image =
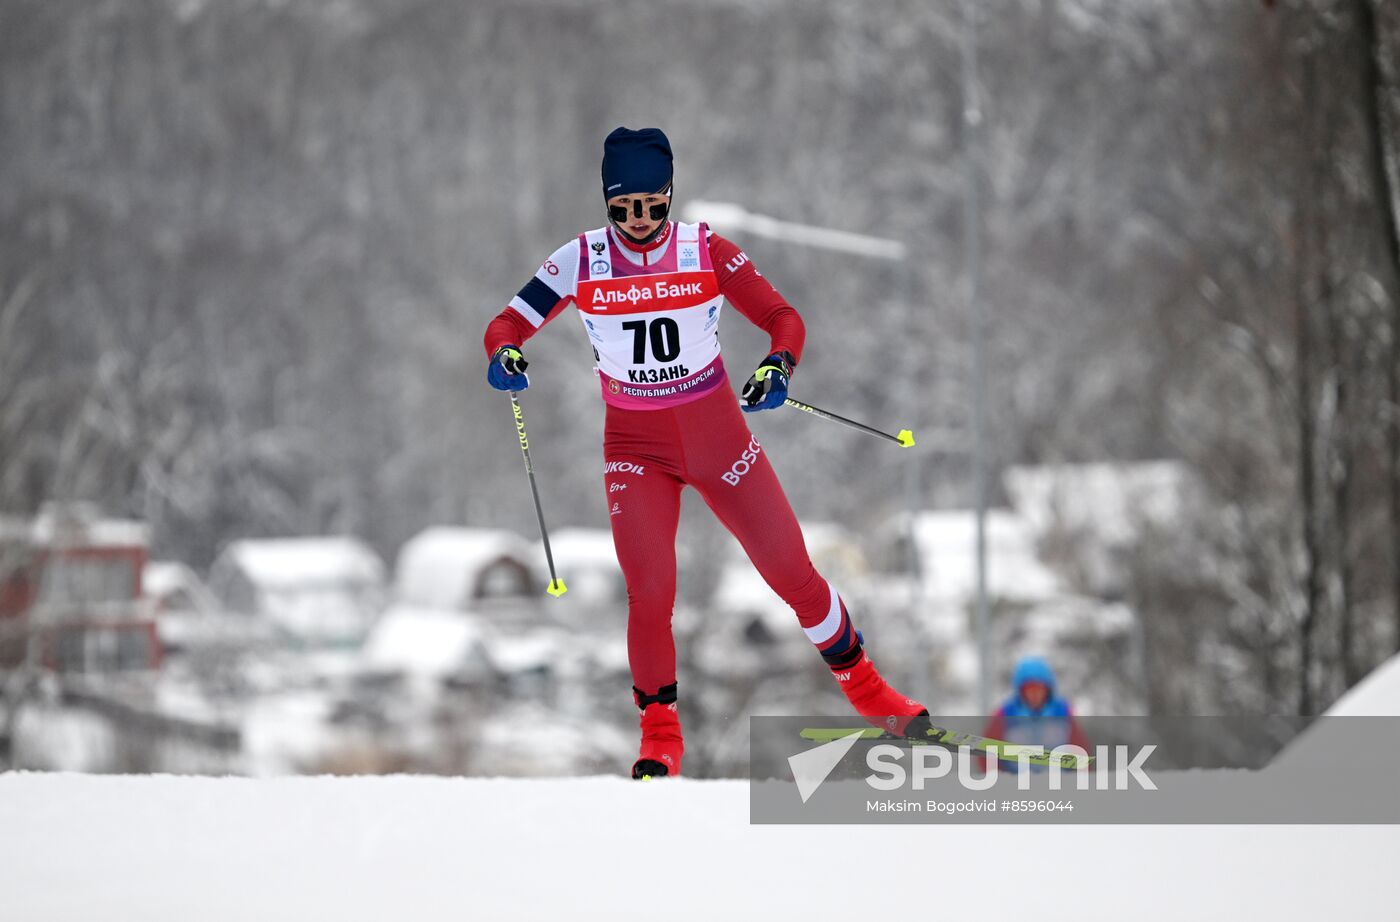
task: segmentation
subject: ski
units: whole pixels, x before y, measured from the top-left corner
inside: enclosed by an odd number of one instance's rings
[[[800,731],[801,738],[824,743],[846,738],[853,734],[860,734],[861,740],[875,740],[898,744],[925,745],[932,744],[952,748],[966,747],[995,758],[1001,751],[1022,745],[1003,740],[931,726],[920,736],[897,736],[875,727],[805,728]],[[1057,764],[1064,769],[1078,769],[1091,767],[1095,759],[1092,755],[1080,756],[1071,753],[1045,754],[1026,756],[1028,764],[1046,766]],[[1004,761],[1016,761],[1013,757]]]

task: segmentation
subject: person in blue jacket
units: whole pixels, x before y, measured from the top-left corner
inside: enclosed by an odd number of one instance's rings
[[[1075,718],[1069,702],[1056,694],[1056,677],[1050,664],[1041,656],[1026,656],[1018,661],[1012,676],[1012,693],[989,720],[983,735],[1015,743],[1043,746],[1047,752],[1058,746],[1072,744],[1091,752],[1089,739]],[[1016,770],[1016,761],[1000,760],[1000,768]]]

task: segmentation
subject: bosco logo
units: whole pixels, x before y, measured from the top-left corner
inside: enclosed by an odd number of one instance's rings
[[[732,486],[737,486],[740,482],[741,478],[751,470],[761,451],[761,447],[756,438],[752,437],[749,444],[738,460],[732,465],[730,470],[721,475],[721,479]]]

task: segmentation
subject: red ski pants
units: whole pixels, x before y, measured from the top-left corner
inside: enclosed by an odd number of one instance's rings
[[[796,519],[763,448],[749,430],[731,388],[724,385],[703,398],[671,408],[638,411],[607,406],[604,447],[605,483],[612,532],[629,597],[628,648],[634,686],[646,695],[676,681],[676,654],[670,625],[676,593],[676,540],[682,488],[694,487],[725,526],[734,535],[769,586],[795,610],[799,622],[821,652],[854,644],[854,633],[839,597],[813,567]]]

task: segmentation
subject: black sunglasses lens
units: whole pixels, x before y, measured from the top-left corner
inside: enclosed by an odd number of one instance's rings
[[[644,212],[643,203],[640,199],[634,199],[631,204],[630,217],[640,220],[645,212],[653,222],[665,219],[668,215],[670,202],[665,202],[650,205]],[[616,224],[625,224],[629,219],[629,208],[625,205],[608,205],[609,218]]]

